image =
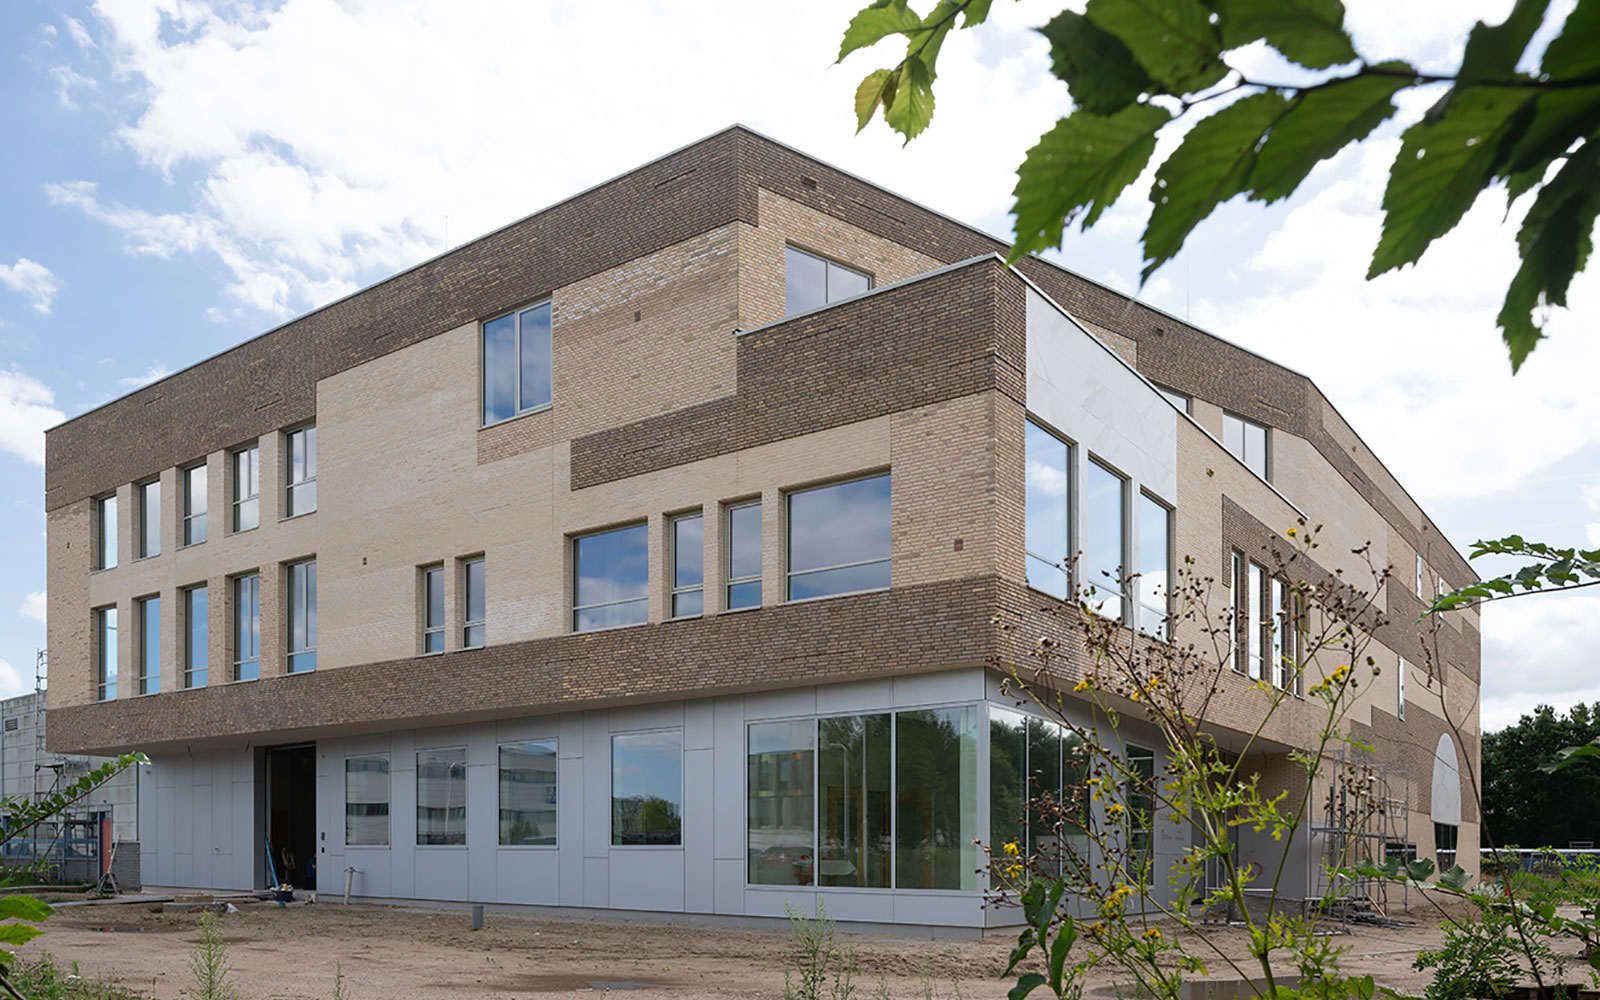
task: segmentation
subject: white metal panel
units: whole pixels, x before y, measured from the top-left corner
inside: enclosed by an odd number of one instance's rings
[[[975,702],[984,697],[984,670],[970,669],[893,678],[894,707],[901,709],[936,704]]]
[[[414,880],[413,897],[421,899],[469,901],[469,862],[467,849],[459,847],[428,846],[415,849]]]
[[[713,699],[697,699],[684,704],[683,712],[684,724],[684,749],[689,750],[699,750],[712,748],[714,740],[714,720],[715,708]]]
[[[894,893],[894,922],[913,925],[980,928],[984,926],[983,898],[978,893],[948,894],[925,891]]]
[[[607,858],[587,858],[583,859],[584,905],[596,908],[604,908],[610,905],[609,882],[610,867]]]
[[[735,861],[742,872],[746,863],[746,807],[744,799],[744,787],[746,771],[744,701],[739,695],[716,699],[714,719],[715,737],[713,751],[713,855],[715,859]],[[742,903],[733,912],[742,912]],[[740,884],[742,893],[743,877],[741,873]]]
[[[816,690],[816,708],[819,715],[836,715],[887,711],[893,706],[894,684],[890,678],[879,679],[818,686]]]
[[[499,894],[496,869],[499,826],[498,805],[498,761],[493,765],[482,763],[469,763],[467,770],[467,798],[466,839],[470,861],[466,894],[472,901],[495,901]],[[492,736],[493,728],[485,726],[485,736]],[[490,753],[497,752],[491,743]]]
[[[713,866],[714,780],[713,751],[709,749],[687,750],[684,755],[684,808],[682,825],[685,854],[683,906],[690,912],[712,912],[714,908]],[[711,729],[708,719],[706,729]]]
[[[581,729],[569,736],[563,736],[558,744],[558,753],[563,753],[558,759],[558,797],[557,810],[560,904],[564,906],[584,906],[583,871],[585,758],[564,756],[564,749],[569,743],[582,748]],[[563,724],[562,732],[567,734],[568,728]]]
[[[817,695],[814,686],[787,690],[746,694],[744,701],[744,717],[747,722],[770,718],[779,718],[814,715],[817,710]]]
[[[610,733],[607,713],[603,711],[585,713],[584,748],[584,779],[582,787],[583,829],[582,851],[585,858],[605,858],[609,853],[611,801],[610,796]],[[586,905],[606,905],[588,902],[590,879],[586,863],[585,886]]]
[[[744,899],[746,891],[746,862],[741,859],[736,860],[716,859],[714,863],[715,912],[720,914],[739,915],[744,914]]]
[[[560,888],[562,881],[560,851],[542,848],[517,847],[513,848],[499,848],[496,853],[499,876],[496,901],[511,904],[562,905]]]
[[[609,904],[612,908],[675,912],[682,912],[684,908],[684,853],[681,849],[665,848],[614,849],[610,853]]]
[[[388,847],[375,847],[354,846],[345,848],[344,865],[339,866],[335,891],[342,896],[347,876],[346,868],[353,868],[357,871],[350,877],[351,895],[382,898],[393,898],[399,894],[394,891],[391,873],[392,854]]]

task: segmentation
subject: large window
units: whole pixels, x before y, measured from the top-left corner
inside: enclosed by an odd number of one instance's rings
[[[1455,865],[1459,838],[1459,825],[1434,822],[1434,829],[1437,866],[1440,870],[1447,869]]]
[[[208,478],[207,467],[204,463],[181,470],[181,477],[183,494],[182,529],[182,545],[192,545],[202,543],[207,539],[207,482]]]
[[[467,788],[465,748],[419,750],[416,755],[416,844],[421,845],[465,846],[466,841],[466,802]]]
[[[390,791],[389,758],[383,754],[346,757],[345,763],[345,842],[347,846],[387,846],[390,842]]]
[[[260,578],[258,574],[250,574],[232,579],[233,617],[233,654],[232,679],[236,681],[257,679],[260,675]]]
[[[138,547],[137,558],[146,558],[159,555],[161,550],[160,512],[161,504],[161,492],[159,480],[152,480],[135,486],[136,503],[139,518],[137,535]]]
[[[682,814],[682,735],[679,729],[617,734],[612,736],[612,845],[681,845]]]
[[[422,569],[422,649],[424,653],[439,653],[445,650],[445,621],[444,570],[443,565]]]
[[[499,751],[499,845],[555,846],[557,842],[557,755],[555,741],[527,741],[500,746]]]
[[[573,538],[573,631],[585,631],[637,624],[648,621],[648,526],[641,524],[625,528]]]
[[[139,631],[139,641],[137,649],[138,694],[156,694],[160,689],[161,659],[160,655],[161,635],[160,617],[161,601],[158,596],[135,600],[136,615]]]
[[[1171,512],[1168,507],[1141,493],[1139,528],[1139,576],[1137,581],[1138,603],[1138,626],[1141,631],[1161,639],[1169,638],[1170,585],[1171,560],[1170,539]]]
[[[232,530],[237,532],[257,528],[259,521],[259,446],[252,445],[232,453]]]
[[[545,302],[497,317],[484,323],[482,328],[483,404],[483,424],[492,424],[548,405],[552,398],[551,373],[551,302]]]
[[[1301,614],[1294,589],[1282,579],[1273,576],[1262,566],[1234,551],[1232,558],[1234,582],[1236,650],[1233,661],[1234,669],[1287,690],[1298,691],[1299,685],[1297,662]]]
[[[113,606],[95,610],[97,678],[97,698],[102,701],[116,700],[117,695],[118,657],[118,633],[117,608]]]
[[[748,729],[748,880],[750,884],[783,885],[813,885],[815,754],[816,726],[812,721],[753,724]]]
[[[1003,709],[990,708],[990,837],[992,846],[1015,842],[1024,853],[1035,855],[1059,868],[1064,852],[1071,851],[1086,859],[1087,763],[1082,737],[1054,722]]]
[[[1061,599],[1068,596],[1071,555],[1069,547],[1070,495],[1070,450],[1067,444],[1030,420],[1025,423],[1025,481],[1026,581],[1029,586]]]
[[[891,716],[887,713],[822,719],[818,721],[819,830],[816,872],[819,886],[889,887],[891,883],[892,836]]]
[[[762,568],[762,509],[759,501],[730,506],[727,511],[727,531],[726,608],[730,610],[760,606],[762,602],[761,584]]]
[[[977,706],[969,706],[901,712],[896,717],[896,887],[917,889],[976,889],[977,788]]]
[[[316,475],[317,455],[315,426],[309,426],[290,432],[287,436],[288,461],[286,465],[287,478],[285,511],[287,516],[294,516],[314,511],[317,505],[316,494]]]
[[[1084,492],[1082,574],[1083,598],[1098,614],[1119,620],[1123,616],[1124,572],[1124,541],[1126,537],[1125,501],[1127,480],[1093,460],[1088,463]]]
[[[461,578],[462,588],[461,604],[462,610],[462,643],[464,648],[476,648],[486,644],[486,578],[485,561],[482,557],[463,561]]]
[[[890,478],[888,474],[788,494],[788,548],[787,599],[797,600],[884,589],[891,584]]]
[[[699,514],[676,517],[671,522],[672,565],[671,576],[670,617],[699,617],[704,611],[703,544],[703,517]]]
[[[867,274],[792,247],[787,247],[785,265],[786,315],[791,315],[869,290],[872,286],[872,278]]]
[[[209,651],[208,587],[201,585],[182,590],[182,608],[185,621],[183,659],[183,688],[207,687]]]
[[[1149,884],[1153,876],[1153,815],[1155,806],[1154,791],[1154,752],[1148,749],[1129,744],[1127,748],[1128,786],[1126,795],[1127,821],[1127,871],[1129,879]]]
[[[314,560],[291,564],[287,568],[288,582],[287,605],[288,673],[295,673],[316,669],[317,660],[317,566]]]
[[[95,569],[109,569],[117,566],[117,499],[114,494],[94,500],[95,516]]]
[[[1225,448],[1263,479],[1268,479],[1270,470],[1268,454],[1268,429],[1264,426],[1230,413],[1224,413],[1223,424],[1223,442]]]

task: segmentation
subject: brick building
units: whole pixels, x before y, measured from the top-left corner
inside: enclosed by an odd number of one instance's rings
[[[1058,563],[1081,549],[1079,585],[1137,568],[1139,582],[1096,595],[1134,627],[1168,629],[1161,583],[1183,556],[1255,606],[1271,643],[1271,582],[1247,557],[1301,516],[1329,524],[1324,569],[1356,569],[1360,543],[1418,584],[1388,587],[1383,680],[1364,693],[1353,722],[1395,772],[1411,822],[1398,838],[1426,855],[1455,837],[1470,861],[1478,820],[1454,767],[1477,760],[1478,620],[1470,613],[1445,625],[1445,684],[1424,684],[1415,622],[1426,592],[1473,576],[1451,545],[1306,377],[1038,259],[1008,268],[994,239],[738,126],[686,147],[58,426],[47,434],[51,748],[81,754],[139,748],[151,756],[139,793],[143,878],[156,886],[242,888],[278,879],[340,892],[351,868],[356,896],[767,917],[822,897],[839,920],[969,929],[1015,917],[983,908],[972,840],[1001,829],[1008,739],[1062,738],[1001,695],[986,659],[1003,651],[997,610],[1037,633],[1040,593],[1067,593]],[[1254,678],[1274,680],[1272,660],[1248,643],[1226,678],[1231,725],[1248,732]],[[1294,702],[1266,735],[1263,774],[1304,738],[1310,710]],[[1159,863],[1187,846],[1158,823],[1150,846]],[[1440,704],[1441,686],[1466,739],[1453,738]],[[1163,748],[1127,745],[1159,766]]]

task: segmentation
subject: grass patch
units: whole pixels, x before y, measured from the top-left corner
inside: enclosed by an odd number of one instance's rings
[[[118,986],[83,978],[78,974],[75,961],[69,968],[63,968],[50,953],[44,953],[38,960],[20,962],[12,968],[9,978],[18,991],[32,1000],[140,1000],[142,995]]]

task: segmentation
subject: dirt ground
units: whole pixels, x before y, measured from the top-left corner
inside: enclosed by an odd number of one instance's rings
[[[610,919],[577,919],[488,913],[483,931],[473,932],[466,911],[320,903],[285,907],[259,902],[219,918],[242,999],[332,998],[336,966],[342,969],[349,996],[357,1000],[409,1000],[413,998],[594,998],[609,995],[630,1000],[682,1000],[693,996],[747,1000],[782,997],[784,957],[791,943],[787,931]],[[156,912],[147,904],[63,908],[47,923],[47,934],[22,950],[28,958],[48,950],[62,963],[77,962],[82,975],[112,981],[150,997],[178,1000],[193,981],[187,963],[198,939],[196,910]],[[946,941],[840,933],[840,944],[856,949],[858,998],[876,1000],[882,984],[894,1000],[986,1000],[1005,997],[1009,984],[998,978],[1013,940],[1002,935],[982,941]],[[1403,992],[1419,994],[1425,975],[1410,968],[1417,951],[1440,941],[1439,919],[1413,907],[1410,926],[1397,928],[1358,927],[1338,941],[1348,948],[1344,966]],[[1224,948],[1232,955],[1243,955],[1244,931],[1219,929]],[[1090,983],[1090,995],[1111,996],[1112,975],[1101,975]],[[1211,962],[1212,978],[1231,978],[1219,962]]]

